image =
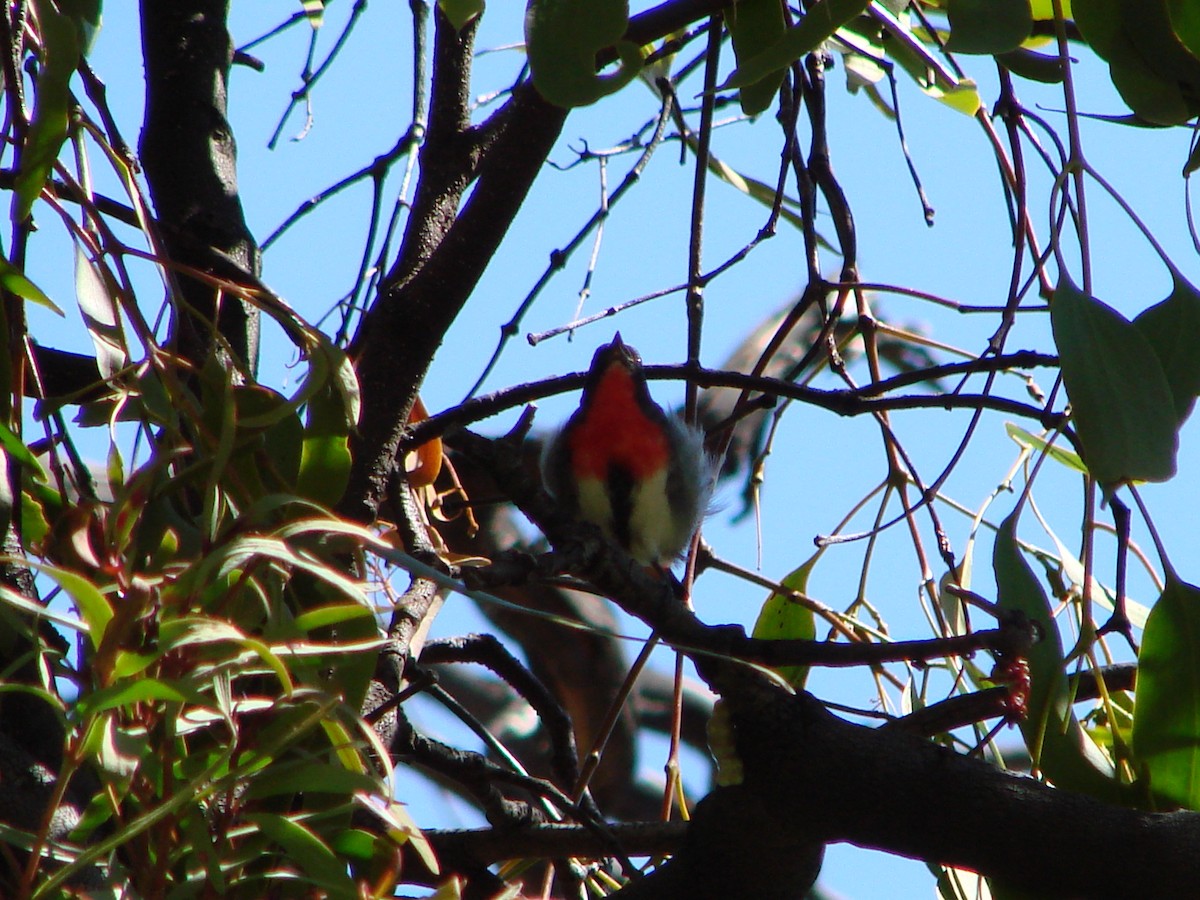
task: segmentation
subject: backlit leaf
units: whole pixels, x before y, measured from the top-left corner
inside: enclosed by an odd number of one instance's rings
[[[567,108],[588,105],[620,89],[636,77],[641,68],[640,48],[622,39],[628,25],[628,3],[624,0],[529,0],[525,21],[526,49],[533,80],[540,94],[549,102]],[[607,75],[596,75],[596,53],[615,46],[621,62],[619,70]]]
[[[1200,589],[1171,576],[1146,624],[1138,664],[1138,676],[1132,746],[1138,761],[1149,770],[1151,792],[1171,804],[1200,810]]]
[[[952,32],[946,46],[948,51],[972,54],[995,54],[1015,50],[1031,33],[1033,20],[1029,0],[949,0],[946,10]]]
[[[1003,521],[997,534],[993,554],[998,604],[1003,609],[1021,612],[1038,627],[1042,638],[1029,650],[1030,689],[1028,717],[1019,724],[1034,763],[1054,785],[1120,803],[1122,788],[1113,776],[1112,764],[1081,726],[1070,706],[1062,643],[1049,603],[1039,581],[1020,551],[1015,534],[1017,511]]]
[[[863,12],[868,5],[867,0],[820,0],[811,6],[798,24],[790,28],[773,45],[744,62],[739,59],[737,68],[721,86],[722,90],[752,85],[817,48],[843,25]]]
[[[1076,431],[1083,447],[1084,461],[1095,478],[1107,485],[1134,480],[1163,481],[1175,475],[1177,445],[1177,419],[1172,392],[1155,351],[1139,328],[1096,298],[1083,294],[1064,272],[1051,302],[1051,322]]]
[[[1200,296],[1195,287],[1179,276],[1175,276],[1173,292],[1163,301],[1143,311],[1133,321],[1152,346],[1161,364],[1172,394],[1179,424],[1187,418],[1200,391],[1200,355],[1195,351],[1200,344]]]

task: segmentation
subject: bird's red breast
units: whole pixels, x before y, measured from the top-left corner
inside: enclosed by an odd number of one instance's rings
[[[662,470],[668,463],[671,450],[663,424],[650,417],[639,402],[636,383],[631,372],[620,363],[611,363],[593,389],[588,407],[569,433],[572,463],[577,478],[606,479],[613,465],[620,465],[636,480],[640,481]]]

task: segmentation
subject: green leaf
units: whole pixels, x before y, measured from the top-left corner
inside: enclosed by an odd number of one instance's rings
[[[1167,0],[1166,7],[1174,34],[1185,47],[1195,56],[1200,57],[1200,6],[1192,0]]]
[[[1194,287],[1179,275],[1175,275],[1172,293],[1163,301],[1143,311],[1133,321],[1157,354],[1172,393],[1178,423],[1182,423],[1189,415],[1200,389],[1200,355],[1195,351],[1200,344],[1200,295]]]
[[[1142,119],[1153,124],[1167,126],[1184,124],[1193,114],[1190,106],[1177,83],[1161,78],[1140,60],[1110,63],[1110,78],[1128,107]]]
[[[1064,69],[1058,56],[1037,53],[1027,49],[1020,49],[997,55],[996,59],[1010,71],[1021,77],[1042,83],[1057,84],[1064,80]]]
[[[256,825],[261,831],[286,850],[290,858],[317,884],[330,890],[336,890],[340,896],[354,897],[358,894],[343,862],[339,860],[323,839],[304,824],[286,816],[267,813],[251,813],[246,815],[246,819]]]
[[[525,21],[526,49],[533,80],[539,92],[550,103],[567,108],[588,105],[622,88],[638,75],[642,65],[641,48],[622,39],[628,24],[628,3],[624,0],[529,0]],[[596,56],[599,51],[615,46],[620,60],[620,68],[614,73],[598,76],[596,72]]]
[[[23,298],[46,308],[63,317],[65,313],[43,292],[18,269],[0,255],[0,284],[6,289]]]
[[[321,606],[310,609],[295,617],[293,624],[299,633],[304,633],[317,629],[337,625],[350,620],[365,617],[373,617],[374,613],[370,608],[358,603],[351,602]]]
[[[1110,62],[1129,58],[1136,55],[1123,26],[1120,5],[1123,0],[1073,0],[1072,12],[1074,20],[1085,40],[1100,57]]]
[[[324,22],[325,0],[300,0],[303,11],[310,26],[314,31],[322,27]]]
[[[786,31],[781,38],[768,48],[743,63],[739,58],[739,66],[718,89],[723,90],[752,85],[814,50],[841,27],[864,11],[869,0],[819,0],[812,5],[799,23]]]
[[[1143,633],[1143,641],[1138,660],[1138,676],[1133,734],[1133,748],[1138,761],[1149,770],[1151,792],[1171,804],[1200,810],[1200,588],[1181,582],[1171,574],[1161,596],[1153,608]]]
[[[1014,50],[1028,38],[1032,29],[1033,20],[1029,0],[948,0],[947,12],[951,33],[946,45],[947,51],[971,54],[996,54]]]
[[[79,35],[74,21],[56,10],[51,0],[35,0],[34,5],[37,15],[42,43],[42,57],[37,79],[36,98],[32,120],[23,145],[20,168],[15,179],[15,221],[25,221],[48,178],[69,131],[68,107],[70,100],[69,83],[80,58]]]
[[[6,454],[19,464],[28,468],[36,479],[42,482],[47,482],[47,475],[44,469],[18,435],[2,422],[0,422],[0,446]]]
[[[785,34],[787,27],[779,0],[741,0],[732,5],[727,12],[727,24],[736,59],[740,64],[771,46]],[[744,113],[752,116],[761,113],[771,105],[782,82],[786,69],[781,67],[754,83],[742,87],[739,93],[740,104]]]
[[[1019,445],[1031,448],[1041,453],[1045,453],[1052,459],[1083,474],[1088,474],[1088,470],[1079,456],[1072,451],[1065,449],[1056,443],[1052,445],[1045,439],[1035,435],[1012,423],[1006,423],[1005,428],[1008,435]]]
[[[788,639],[816,640],[815,616],[812,610],[796,601],[786,594],[772,593],[761,608],[753,630],[753,637],[771,640]],[[820,551],[783,579],[782,585],[792,591],[805,594],[810,573],[820,555]],[[793,687],[802,687],[808,674],[809,666],[781,666],[776,670]]]
[[[1029,713],[1020,727],[1035,765],[1057,786],[1085,793],[1110,802],[1122,803],[1123,787],[1114,779],[1112,764],[1082,727],[1071,709],[1062,643],[1048,600],[1033,571],[1020,552],[1015,533],[1018,510],[1007,516],[998,531],[992,557],[999,605],[1003,609],[1021,612],[1038,627],[1041,638],[1030,650],[1028,658],[1030,674]]]
[[[81,618],[88,625],[88,635],[94,650],[99,648],[106,627],[114,614],[109,601],[100,590],[83,576],[68,570],[52,566],[34,564],[34,567],[54,580],[71,598]]]
[[[187,701],[204,705],[204,698],[192,689],[184,693],[177,685],[151,678],[134,678],[96,691],[81,697],[74,711],[81,718],[119,707],[147,701],[164,701],[178,703]]]
[[[102,22],[101,10],[102,6],[102,0],[57,0],[57,7],[74,21],[77,31],[81,53],[85,56],[89,55],[101,28]]]
[[[350,795],[357,791],[374,791],[379,789],[378,780],[361,772],[351,771],[342,766],[316,761],[308,761],[300,765],[289,763],[278,763],[269,767],[256,777],[248,787],[247,797],[252,798],[301,793],[330,793]]]
[[[1110,485],[1134,480],[1165,481],[1175,474],[1178,442],[1176,430],[1177,418],[1172,392],[1157,354],[1140,329],[1104,303],[1081,292],[1063,272],[1051,303],[1051,324],[1073,417],[1087,467],[1099,482]]]
[[[438,0],[438,6],[458,32],[484,12],[484,0]]]
[[[349,446],[349,431],[346,412],[341,395],[330,387],[315,393],[309,400],[296,488],[300,495],[332,507],[341,497],[348,483],[351,461]]]

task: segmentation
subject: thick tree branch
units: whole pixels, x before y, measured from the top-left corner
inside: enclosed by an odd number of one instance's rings
[[[155,206],[166,253],[175,261],[205,271],[213,248],[256,277],[260,271],[259,250],[245,223],[237,186],[235,140],[227,116],[227,84],[233,49],[226,25],[228,0],[180,0],[168,3],[144,0],[140,7],[146,79],[146,113],[140,144],[141,159]],[[180,275],[178,285],[183,308],[176,308],[175,337],[180,353],[199,365],[213,349],[212,322],[235,356],[232,362],[253,372],[258,352],[258,311],[251,305],[226,296],[220,303],[212,287]]]

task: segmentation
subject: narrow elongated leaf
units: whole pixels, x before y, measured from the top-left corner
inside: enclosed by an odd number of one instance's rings
[[[636,77],[642,66],[640,48],[621,40],[628,25],[628,3],[624,0],[529,0],[525,21],[526,50],[533,79],[538,91],[548,102],[567,108],[589,105],[623,87]],[[596,53],[610,47],[615,47],[621,61],[619,71],[606,75],[596,75]]]
[[[1108,485],[1134,480],[1165,481],[1175,474],[1178,442],[1175,403],[1159,357],[1140,329],[1104,303],[1081,292],[1063,272],[1051,303],[1051,322],[1074,423],[1084,451],[1084,461],[1095,478]]]
[[[993,557],[999,604],[1003,609],[1020,611],[1038,626],[1042,638],[1029,651],[1030,690],[1028,715],[1020,727],[1035,765],[1057,786],[1082,792],[1110,802],[1122,802],[1122,786],[1114,779],[1112,764],[1082,727],[1071,709],[1061,639],[1045,594],[1032,569],[1020,553],[1015,534],[1017,511],[1003,521],[997,534]]]
[[[101,274],[88,258],[82,246],[77,244],[75,248],[75,287],[78,304],[96,352],[97,367],[102,377],[109,380],[127,364],[126,344],[116,303]]]
[[[7,260],[0,256],[0,283],[4,288],[25,299],[51,310],[60,316],[64,316],[62,309],[56,305],[53,301],[20,271]]]
[[[1138,677],[1133,735],[1133,748],[1138,761],[1148,768],[1152,793],[1170,804],[1200,810],[1200,588],[1170,577],[1146,624],[1138,664]]]
[[[996,54],[1014,50],[1028,37],[1032,29],[1033,19],[1029,0],[949,0],[947,10],[951,31],[947,46],[948,51],[972,54]]]
[[[1134,319],[1134,323],[1147,339],[1157,354],[1173,396],[1177,419],[1180,424],[1187,418],[1200,391],[1200,355],[1195,351],[1200,344],[1200,296],[1195,287],[1177,275],[1172,293],[1163,301],[1145,310]]]
[[[1052,459],[1083,474],[1087,474],[1088,470],[1078,455],[1072,451],[1065,449],[1058,444],[1051,445],[1046,439],[1036,436],[1013,423],[1006,423],[1006,433],[1018,444],[1035,450],[1040,453],[1044,452]]]
[[[44,469],[18,435],[2,422],[0,422],[0,448],[19,464],[28,468],[32,476],[42,482],[47,481],[47,475]]]
[[[33,116],[25,141],[20,170],[15,179],[15,220],[20,221],[28,217],[68,136],[68,106],[70,98],[69,83],[80,58],[79,34],[75,22],[59,12],[49,0],[35,0],[43,48],[41,66],[38,73],[36,97]]]
[[[246,818],[287,851],[290,858],[316,883],[329,890],[336,890],[339,896],[353,897],[357,895],[344,863],[339,860],[328,845],[316,834],[302,823],[289,817],[267,813],[250,813]]]

